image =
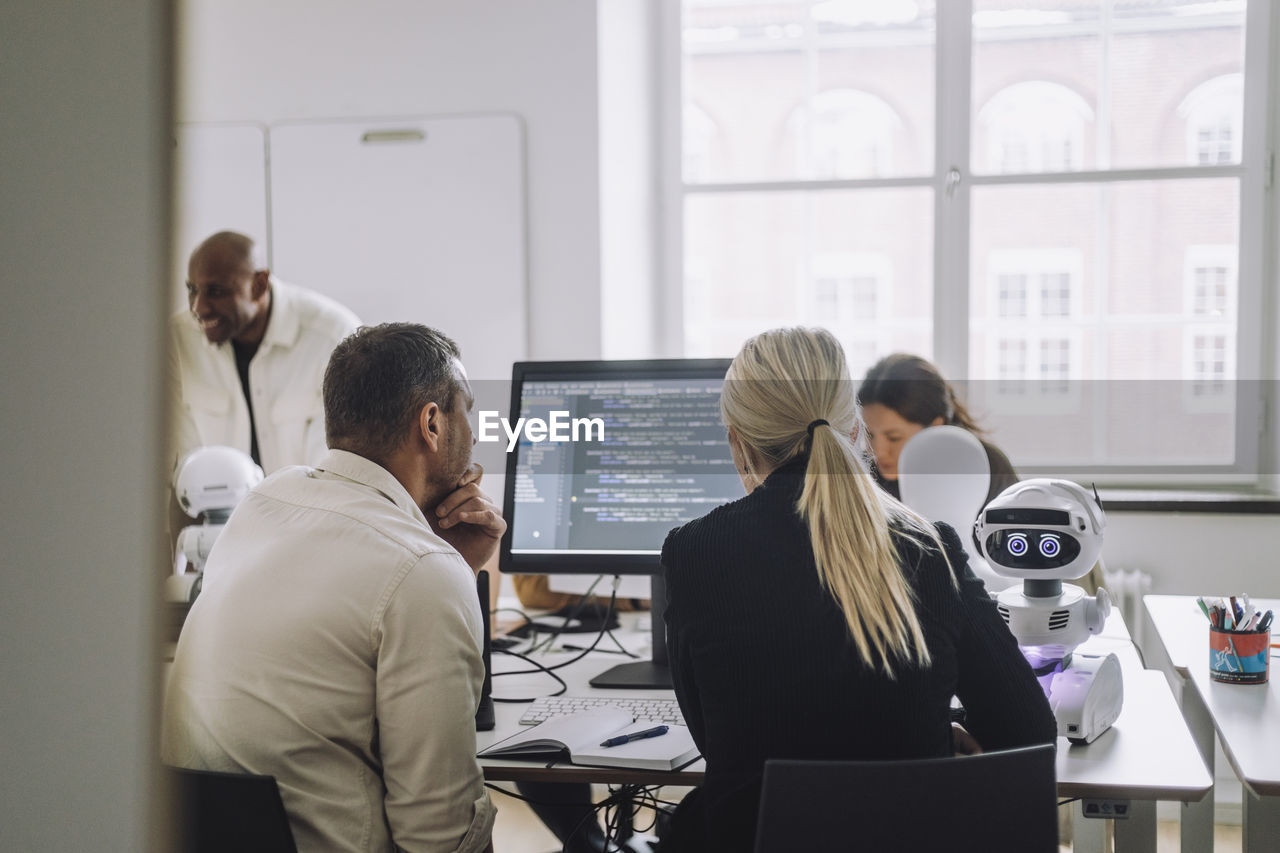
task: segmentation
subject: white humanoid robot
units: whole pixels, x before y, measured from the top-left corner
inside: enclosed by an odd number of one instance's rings
[[[234,508],[246,494],[264,478],[262,469],[244,452],[227,446],[207,446],[195,449],[183,459],[176,471],[173,484],[178,502],[188,515],[202,522],[184,527],[177,539],[174,573],[169,579],[165,596],[172,602],[191,603],[199,592],[204,566],[214,543]]]
[[[997,593],[997,607],[1039,678],[1057,720],[1059,733],[1074,743],[1091,743],[1117,720],[1123,701],[1123,685],[1119,660],[1114,654],[1096,655],[1072,653],[1090,635],[1100,633],[1112,607],[1105,588],[1090,597],[1079,587],[1061,581],[1085,576],[1099,559],[1105,527],[1105,515],[1099,499],[1074,482],[1055,479],[1033,479],[1010,486],[987,505],[974,524],[978,540],[991,570],[1022,582]]]

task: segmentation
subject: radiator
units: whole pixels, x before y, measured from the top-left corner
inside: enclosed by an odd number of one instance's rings
[[[1103,572],[1104,585],[1111,597],[1113,604],[1121,613],[1128,627],[1134,642],[1140,650],[1144,648],[1146,621],[1142,598],[1151,591],[1152,579],[1150,575],[1138,569],[1121,569],[1113,571],[1104,567]]]

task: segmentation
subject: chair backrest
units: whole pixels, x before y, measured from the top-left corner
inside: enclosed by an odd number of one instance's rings
[[[986,853],[1056,853],[1058,844],[1054,747],[1045,745],[952,758],[894,761],[813,761],[771,760],[765,764],[755,853],[804,850],[982,851]]]
[[[170,767],[165,769],[172,780],[180,810],[178,835],[183,853],[296,853],[296,847],[275,778],[270,776],[219,772]]]
[[[1017,583],[1016,579],[1003,577],[991,570],[975,546],[973,539],[974,522],[985,505],[991,479],[989,458],[980,440],[969,431],[957,426],[941,425],[920,430],[903,445],[898,464],[899,492],[902,502],[930,521],[947,523],[955,529],[968,555],[971,569],[986,585],[989,591],[998,591]]]

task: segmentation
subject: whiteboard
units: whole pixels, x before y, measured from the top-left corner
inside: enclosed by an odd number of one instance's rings
[[[171,265],[175,309],[186,307],[185,284],[189,255],[200,242],[219,230],[235,230],[253,237],[262,249],[268,249],[267,204],[266,130],[263,125],[246,123],[180,124],[175,127],[175,216]]]
[[[269,128],[271,222],[273,272],[285,280],[325,293],[351,308],[367,324],[410,320],[437,328],[458,342],[469,374],[473,380],[510,380],[512,362],[527,357],[527,320],[523,128],[512,114],[383,120],[276,123]]]

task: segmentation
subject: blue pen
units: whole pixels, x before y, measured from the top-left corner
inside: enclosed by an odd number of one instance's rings
[[[609,738],[599,744],[602,747],[612,747],[622,745],[637,740],[651,738],[663,735],[667,733],[670,728],[666,725],[661,725],[645,730],[617,736]]]

